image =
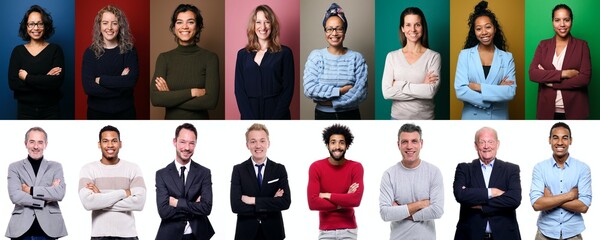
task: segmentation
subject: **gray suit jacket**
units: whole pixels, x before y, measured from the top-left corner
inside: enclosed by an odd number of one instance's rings
[[[67,232],[58,202],[62,200],[65,194],[66,187],[63,174],[62,164],[44,159],[43,158],[36,178],[31,164],[27,158],[13,163],[9,166],[7,179],[9,196],[15,206],[11,216],[5,236],[11,238],[17,238],[24,234],[31,226],[36,216],[41,227],[48,236],[55,238],[66,236]],[[33,196],[23,191],[21,185],[23,183],[33,187]],[[51,185],[56,178],[62,180],[58,186],[54,187]]]

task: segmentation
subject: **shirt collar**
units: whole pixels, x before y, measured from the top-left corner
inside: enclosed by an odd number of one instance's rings
[[[257,165],[258,164],[252,157],[250,158],[253,164],[253,166]],[[262,164],[265,164],[262,166],[266,166],[268,158],[265,156],[265,159]]]
[[[179,162],[175,160],[174,162],[176,166],[176,168],[178,171],[179,172],[182,166],[185,166],[187,171],[188,170],[190,169],[191,161],[191,160],[185,165],[180,164]]]
[[[480,164],[480,165],[482,168],[486,168],[488,167],[493,168],[494,164],[496,159],[495,158],[487,165],[485,165],[483,161],[480,159],[479,158]]]

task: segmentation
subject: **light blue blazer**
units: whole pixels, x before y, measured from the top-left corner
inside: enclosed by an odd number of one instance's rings
[[[478,46],[462,50],[459,55],[454,84],[457,98],[465,103],[462,112],[462,119],[483,120],[498,120],[508,119],[508,101],[512,100],[516,91],[516,87],[515,66],[513,57],[511,53],[495,48],[493,60],[488,76],[485,79],[483,68],[477,48]],[[508,86],[503,86],[499,85],[502,79],[508,75],[508,80],[513,80],[515,84]],[[471,90],[468,86],[470,82],[479,83],[481,86],[481,92]]]
[[[62,167],[60,163],[44,159],[43,158],[36,177],[31,164],[27,158],[10,164],[7,176],[9,197],[15,206],[14,207],[5,236],[9,238],[17,238],[24,234],[31,226],[36,216],[41,227],[48,236],[55,238],[66,236],[67,232],[58,202],[62,200],[65,195],[65,184]],[[24,183],[33,188],[33,195],[22,191],[22,185]],[[54,179],[60,179],[60,183],[56,186],[52,186]]]

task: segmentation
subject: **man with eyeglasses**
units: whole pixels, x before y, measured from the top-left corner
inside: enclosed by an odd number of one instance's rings
[[[551,127],[549,141],[553,153],[552,157],[539,163],[534,167],[530,192],[530,201],[534,210],[541,212],[537,221],[538,229],[535,240],[559,239],[578,240],[582,239],[581,233],[585,230],[585,226],[582,214],[587,212],[592,200],[591,173],[588,165],[572,157],[568,151],[572,141],[571,129],[565,122],[558,122]]]
[[[506,239],[517,240],[521,239],[519,228],[516,216],[516,209],[520,205],[521,199],[520,169],[518,165],[503,161],[495,157],[500,144],[496,130],[484,126],[475,133],[475,147],[479,158],[469,163],[459,163],[456,168],[453,185],[455,199],[461,205],[459,219],[455,234],[454,240],[485,239],[495,239],[499,240]]]

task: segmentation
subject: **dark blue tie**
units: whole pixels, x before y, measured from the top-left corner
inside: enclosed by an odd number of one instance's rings
[[[265,165],[263,164],[255,164],[256,167],[258,167],[258,173],[257,177],[259,189],[261,187],[263,178],[262,173],[261,171],[263,166]]]

